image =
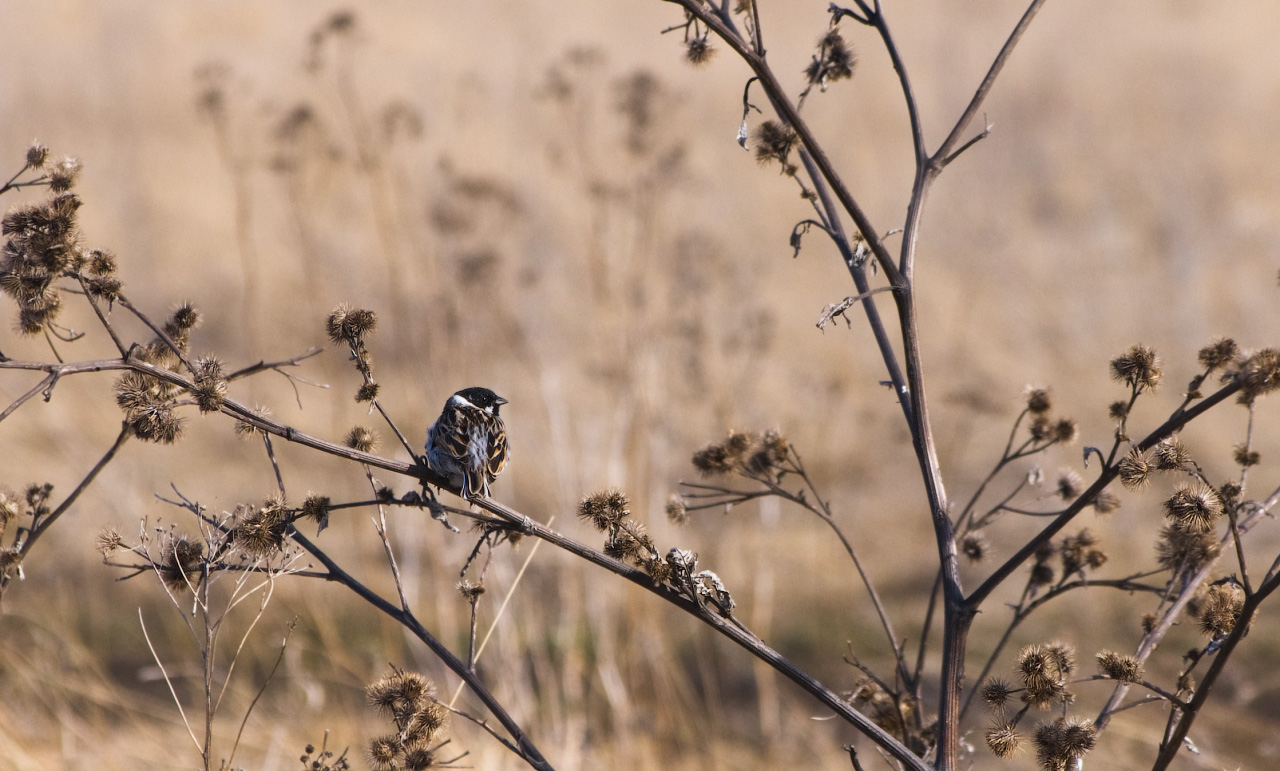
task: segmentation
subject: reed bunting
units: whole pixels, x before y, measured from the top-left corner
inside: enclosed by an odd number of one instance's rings
[[[484,387],[471,387],[459,391],[448,399],[440,416],[428,431],[426,446],[427,466],[459,487],[465,499],[490,496],[489,486],[503,470],[508,458],[508,444],[503,422],[499,415],[499,408],[508,401]]]

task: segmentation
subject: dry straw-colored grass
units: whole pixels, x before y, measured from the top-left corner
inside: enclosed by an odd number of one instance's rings
[[[130,292],[158,316],[178,300],[195,300],[207,317],[192,346],[238,363],[286,357],[323,342],[323,315],[342,300],[378,310],[382,326],[370,344],[387,406],[417,442],[449,393],[479,383],[503,393],[514,456],[495,493],[524,511],[558,512],[557,527],[594,542],[569,513],[583,493],[619,486],[660,545],[692,548],[728,582],[752,627],[830,683],[855,681],[841,659],[846,639],[879,664],[887,653],[841,551],[820,523],[770,503],[672,528],[661,513],[695,449],[732,428],[782,427],[859,541],[884,591],[917,619],[932,575],[911,549],[932,541],[909,442],[866,330],[813,326],[823,306],[851,293],[839,259],[815,234],[793,261],[786,234],[807,212],[792,186],[734,144],[745,69],[724,52],[699,70],[685,65],[676,40],[658,35],[677,15],[661,2],[386,3],[358,11],[355,37],[324,49],[320,70],[308,73],[308,33],[329,15],[311,3],[114,4],[19,1],[0,8],[0,170],[14,165],[32,137],[84,159],[82,227],[93,243],[116,251]],[[1138,340],[1158,348],[1176,385],[1192,376],[1195,351],[1219,333],[1252,347],[1275,343],[1275,248],[1280,239],[1280,166],[1267,162],[1280,127],[1280,20],[1268,0],[1198,5],[1048,4],[985,108],[995,132],[948,169],[927,210],[920,260],[923,340],[943,466],[963,497],[992,464],[1027,383],[1052,384],[1058,407],[1078,418],[1084,445],[1109,441],[1107,361]],[[34,554],[0,617],[0,765],[15,768],[190,768],[198,762],[136,623],[137,606],[180,685],[196,655],[167,602],[145,578],[118,584],[92,551],[99,527],[182,517],[153,498],[172,486],[219,511],[265,497],[275,485],[258,447],[235,440],[228,421],[194,418],[177,450],[133,443]],[[535,558],[481,668],[559,768],[846,768],[840,728],[810,719],[816,708],[733,649],[644,595],[545,547]],[[402,630],[324,584],[283,581],[231,689],[241,711],[269,669],[288,618],[302,617],[281,669],[251,721],[236,761],[261,769],[293,767],[307,741],[350,747],[358,763],[380,720],[364,707],[363,687],[391,662],[429,673],[450,694],[455,684]],[[805,111],[876,222],[896,221],[910,192],[909,147],[900,95],[881,49],[855,36],[861,59],[856,77],[812,98]],[[933,136],[960,108],[1021,8],[1018,2],[910,3],[890,9]],[[0,485],[46,480],[69,491],[119,430],[106,378],[63,381],[50,404],[32,403],[3,423]],[[1274,627],[1264,616],[1196,735],[1203,753],[1179,768],[1264,767],[1274,762],[1276,678],[1252,662],[1274,660]],[[444,641],[465,646],[468,608],[452,589],[470,546],[419,514],[397,513],[391,523],[411,601]],[[269,405],[279,419],[334,440],[368,416],[349,398],[359,379],[335,349],[298,370],[320,390],[264,377],[238,386],[241,401]],[[770,55],[795,84],[825,21],[825,3],[765,3]],[[325,544],[390,596],[381,548],[366,514],[335,516]],[[361,497],[368,484],[338,462],[280,446],[291,490]],[[1043,622],[1067,635],[1083,614],[1119,649],[1139,626],[1129,607],[1071,598]],[[1154,498],[1128,497],[1122,514],[1087,524],[1120,549],[1146,550],[1163,517]],[[1111,768],[1145,767],[1158,721],[1126,715],[1098,763]],[[474,768],[516,768],[519,762],[476,729],[455,730]],[[1223,474],[1244,418],[1236,414],[1182,437],[1215,449]],[[530,546],[494,560],[489,592],[504,595]],[[0,332],[0,351],[23,359],[40,357],[39,344]],[[109,341],[83,342],[74,356],[110,355]],[[5,377],[0,404],[30,387]],[[1274,426],[1276,406],[1262,402],[1257,422]],[[1078,445],[1051,462],[1079,468]],[[1280,448],[1261,431],[1264,460]]]

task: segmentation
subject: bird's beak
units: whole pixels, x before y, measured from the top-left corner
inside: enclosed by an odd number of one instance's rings
[[[495,395],[496,399],[495,406],[499,406],[507,404],[509,402],[505,398]]]

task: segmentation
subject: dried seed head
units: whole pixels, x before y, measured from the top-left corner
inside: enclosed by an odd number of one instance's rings
[[[1065,680],[1070,672],[1069,668],[1063,669],[1064,660],[1069,665],[1069,657],[1062,656],[1062,651],[1049,646],[1035,644],[1024,647],[1017,656],[1017,669],[1023,685],[1022,702],[1046,710],[1055,703],[1062,703],[1070,698],[1065,686]]]
[[[1222,504],[1214,490],[1202,484],[1193,486],[1183,485],[1176,489],[1173,494],[1165,503],[1166,516],[1188,531],[1209,532],[1223,512]]]
[[[323,523],[327,521],[331,501],[330,497],[313,493],[309,493],[303,503],[300,511],[302,516],[318,523]]]
[[[38,142],[33,142],[29,147],[26,153],[26,164],[29,169],[38,169],[43,168],[48,159],[49,151],[46,146]]]
[[[1059,473],[1056,485],[1056,494],[1066,502],[1070,502],[1078,498],[1083,490],[1083,483],[1078,473],[1070,469],[1062,469]]]
[[[1162,528],[1160,536],[1156,544],[1157,562],[1164,569],[1194,571],[1220,557],[1221,549],[1219,541],[1213,532],[1188,528],[1176,522]]]
[[[1037,728],[1033,740],[1037,750],[1037,760],[1046,771],[1064,771],[1078,767],[1078,762],[1085,754],[1093,749],[1096,743],[1097,730],[1090,721],[1073,718],[1059,718],[1053,722],[1042,724]]]
[[[1115,422],[1120,422],[1126,419],[1129,412],[1130,406],[1127,401],[1115,401],[1109,405],[1109,415]]]
[[[961,545],[961,551],[966,558],[975,563],[979,563],[985,558],[988,547],[988,542],[985,536],[980,532],[968,533],[962,540]]]
[[[326,331],[331,340],[335,343],[346,343],[354,345],[360,342],[364,336],[374,331],[376,327],[376,316],[373,311],[355,308],[345,303],[339,305],[329,316],[326,325]]]
[[[579,505],[578,514],[580,518],[592,524],[598,530],[603,532],[615,526],[630,514],[626,497],[620,490],[613,489],[589,495],[583,498]]]
[[[168,534],[161,546],[161,557],[158,569],[162,579],[173,591],[190,590],[204,558],[204,544],[183,535]]]
[[[1053,429],[1052,422],[1048,416],[1043,415],[1036,415],[1028,427],[1030,436],[1035,442],[1049,441],[1053,435]]]
[[[756,159],[762,165],[767,165],[776,160],[785,167],[788,163],[788,157],[798,138],[794,131],[789,127],[772,120],[766,120],[757,127],[755,138],[756,150]]]
[[[358,402],[371,402],[376,399],[379,391],[379,384],[373,381],[369,381],[362,385],[358,390],[355,399]]]
[[[990,708],[1001,709],[1005,706],[1011,696],[1015,693],[1015,689],[1006,681],[1000,678],[990,678],[983,685],[981,691],[981,698]]]
[[[1234,629],[1243,608],[1244,600],[1243,592],[1234,584],[1219,584],[1210,587],[1199,603],[1197,609],[1202,633],[1214,638],[1230,634]]]
[[[1179,470],[1191,460],[1190,450],[1176,437],[1168,437],[1157,444],[1153,451],[1153,459],[1157,468],[1161,470]]]
[[[1085,566],[1092,566],[1090,562],[1096,562],[1100,566],[1105,560],[1105,555],[1098,551],[1090,548],[1098,542],[1096,538],[1089,530],[1085,529],[1075,535],[1066,537],[1062,540],[1059,550],[1063,567],[1064,576],[1082,571]]]
[[[1078,427],[1074,420],[1067,418],[1063,418],[1054,422],[1052,426],[1052,438],[1055,443],[1068,444],[1072,443],[1076,440],[1078,433]]]
[[[668,498],[665,508],[666,515],[669,521],[678,525],[684,524],[688,519],[688,515],[687,504],[683,496],[677,493],[671,493]]]
[[[1220,338],[1200,350],[1198,357],[1201,364],[1209,373],[1232,363],[1240,353],[1239,348],[1235,341],[1229,338]]]
[[[78,159],[71,157],[66,157],[47,169],[50,190],[54,192],[64,192],[70,190],[73,186],[82,168],[81,164]]]
[[[1026,403],[1026,409],[1033,414],[1040,415],[1048,413],[1052,407],[1052,402],[1050,390],[1046,388],[1029,388],[1027,392]]]
[[[1118,464],[1118,475],[1122,483],[1127,489],[1142,491],[1150,484],[1150,475],[1153,468],[1146,455],[1135,446]]]
[[[1233,456],[1237,464],[1243,467],[1250,467],[1260,464],[1260,453],[1251,449],[1247,444],[1238,444],[1234,449]]]
[[[469,580],[463,580],[455,586],[463,598],[473,603],[479,599],[485,592],[485,587],[480,583],[474,583]]]
[[[118,529],[114,527],[108,527],[103,529],[98,533],[95,544],[96,548],[104,558],[124,547],[123,537]]]
[[[228,387],[227,381],[223,375],[221,362],[216,357],[203,357],[196,360],[194,364],[194,387],[191,391],[202,413],[215,412],[221,409],[227,393]]]
[[[691,38],[687,43],[685,55],[687,60],[692,64],[696,66],[704,65],[714,57],[716,50],[710,45],[707,34]]]
[[[1110,366],[1113,379],[1123,382],[1137,391],[1155,390],[1162,378],[1161,363],[1154,350],[1146,346],[1139,344],[1133,346],[1125,353],[1111,361]]]
[[[234,545],[250,557],[257,558],[269,557],[282,549],[290,521],[289,511],[285,509],[283,496],[277,493],[241,520],[232,531],[232,538]]]
[[[387,735],[376,737],[370,741],[369,750],[369,762],[376,771],[388,771],[396,767],[396,761],[400,753],[401,745],[398,735]]]
[[[1143,676],[1143,667],[1134,657],[1104,650],[1096,655],[1101,673],[1112,679],[1124,682],[1135,683],[1141,681]]]
[[[1018,756],[1022,749],[1022,739],[1013,724],[1001,723],[992,726],[985,732],[985,738],[988,746],[992,753],[1001,758],[1010,758]]]
[[[367,687],[366,694],[369,705],[382,714],[390,717],[409,716],[421,710],[435,696],[436,688],[432,681],[419,673],[394,668]]]
[[[344,444],[349,447],[365,453],[371,453],[376,447],[378,443],[378,439],[377,435],[373,430],[363,426],[355,426],[349,431],[344,440]]]
[[[1096,513],[1101,514],[1108,514],[1118,509],[1121,504],[1120,498],[1109,490],[1101,490],[1092,503]]]
[[[1238,401],[1243,404],[1250,404],[1260,396],[1280,388],[1280,351],[1269,347],[1251,355],[1240,364],[1234,375],[1241,388]]]
[[[243,420],[238,420],[235,426],[236,437],[245,438],[257,435],[267,436],[267,432],[251,423]],[[269,408],[262,406],[253,408],[252,412],[255,416],[265,419],[271,415]]]
[[[434,767],[436,765],[435,754],[429,747],[424,744],[420,744],[406,748],[403,758],[403,765],[406,771],[420,771]]]
[[[15,574],[22,576],[22,571],[21,564],[23,556],[17,547],[0,548],[0,579],[6,579]]]

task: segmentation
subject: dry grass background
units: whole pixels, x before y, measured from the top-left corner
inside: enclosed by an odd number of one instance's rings
[[[678,16],[661,2],[375,3],[358,9],[355,37],[307,72],[308,34],[339,7],[300,2],[210,4],[9,0],[0,10],[0,168],[15,167],[32,137],[83,159],[81,224],[91,244],[117,251],[129,295],[153,312],[193,299],[206,315],[193,347],[239,363],[292,355],[322,342],[322,316],[341,300],[378,310],[383,323],[371,346],[388,406],[416,440],[454,389],[484,383],[505,396],[515,458],[495,494],[590,542],[596,539],[570,517],[579,496],[613,484],[627,491],[662,545],[692,548],[729,583],[749,623],[803,665],[839,685],[855,678],[840,660],[846,639],[870,662],[886,653],[847,563],[820,524],[767,505],[673,529],[660,513],[696,448],[729,428],[780,427],[799,447],[911,630],[917,623],[933,549],[910,447],[866,330],[813,327],[821,308],[851,292],[841,262],[815,234],[792,261],[786,234],[806,213],[791,184],[760,168],[734,142],[745,69],[725,51],[701,71],[683,64],[676,39],[657,35]],[[1107,442],[1107,360],[1134,342],[1153,344],[1167,360],[1166,409],[1204,342],[1229,333],[1247,347],[1274,345],[1280,166],[1271,161],[1280,126],[1280,8],[1268,0],[1048,4],[986,105],[994,133],[946,171],[926,213],[920,268],[926,365],[944,466],[953,494],[966,495],[995,458],[1026,383],[1053,385],[1059,409],[1080,419],[1084,445]],[[91,547],[100,526],[182,518],[152,497],[171,486],[220,510],[265,496],[274,483],[258,447],[236,441],[226,420],[194,419],[176,450],[133,443],[30,559],[0,618],[0,768],[187,768],[199,761],[155,672],[136,620],[141,606],[168,666],[188,675],[196,652],[158,588],[142,579],[116,584]],[[737,652],[653,599],[542,548],[483,662],[486,675],[558,768],[843,768],[840,730]],[[325,729],[354,755],[381,726],[363,705],[361,687],[393,661],[452,683],[402,632],[325,585],[296,580],[282,584],[232,688],[241,707],[251,698],[290,616],[303,620],[235,759],[249,768],[288,768]],[[862,59],[855,79],[811,100],[806,111],[873,220],[888,229],[904,211],[910,182],[906,120],[887,59],[863,30],[851,31]],[[935,143],[964,103],[1023,6],[1020,2],[891,3],[888,7]],[[62,382],[50,404],[31,403],[3,424],[0,485],[46,480],[71,490],[118,431],[107,378]],[[1180,768],[1270,768],[1278,754],[1275,624],[1264,617],[1194,736],[1205,754],[1181,758]],[[416,606],[445,640],[465,641],[466,606],[451,588],[470,544],[416,515],[397,513],[392,526]],[[366,416],[349,398],[357,379],[333,350],[299,373],[333,389],[301,388],[301,410],[288,383],[262,377],[233,393],[310,432],[335,439]],[[1018,640],[1060,636],[1091,650],[1136,639],[1138,612],[1121,598],[1072,598]],[[766,3],[762,13],[771,58],[795,83],[825,22],[824,3]],[[285,446],[279,449],[291,494],[361,495],[362,480],[343,465]],[[1119,553],[1145,562],[1160,518],[1154,494],[1089,524]],[[373,526],[358,513],[337,520],[320,541],[389,592]],[[1129,713],[1104,736],[1098,767],[1145,768],[1154,736],[1148,719]],[[1187,434],[1211,470],[1226,474],[1244,414],[1232,410]],[[456,730],[475,768],[516,768],[515,760],[475,730]],[[506,590],[529,546],[495,561],[490,590]],[[1276,456],[1275,404],[1260,406],[1263,459]],[[44,352],[6,330],[0,350],[28,359]],[[994,604],[972,645],[980,651],[1001,628]],[[1190,632],[1166,641],[1165,672],[1171,671]],[[200,106],[211,86],[222,95],[220,120]],[[82,341],[68,355],[90,359],[107,346]],[[30,385],[6,377],[0,398],[12,399]],[[1273,530],[1257,535],[1263,552],[1280,544]],[[312,118],[283,128],[301,104]],[[235,725],[219,725],[224,756]],[[1079,467],[1075,449],[1051,462]],[[1261,471],[1254,494],[1278,479]]]

